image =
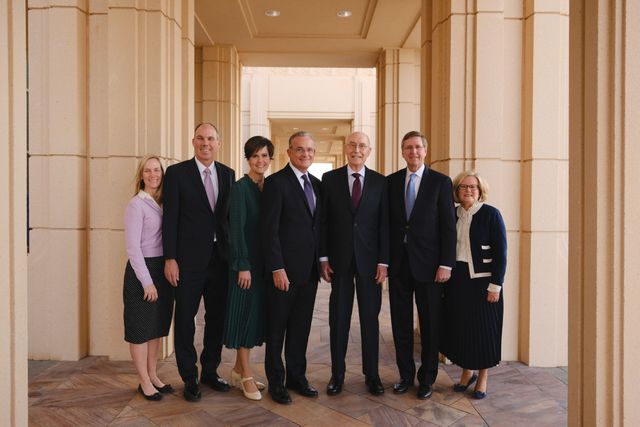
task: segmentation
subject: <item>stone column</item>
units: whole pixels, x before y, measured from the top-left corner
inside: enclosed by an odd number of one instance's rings
[[[420,126],[420,51],[416,49],[385,49],[380,55],[377,65],[378,80],[377,93],[377,109],[378,132],[376,145],[378,157],[378,165],[376,169],[382,174],[389,174],[404,166],[404,162],[401,156],[400,141],[405,133],[412,130],[419,130]]]
[[[640,94],[638,75],[640,68],[640,3],[633,1],[616,0],[570,3],[570,55],[569,204],[569,394],[569,426],[603,426],[640,425],[640,408],[636,386],[640,383],[640,372],[637,365],[640,358],[640,263],[637,256],[640,231],[640,205],[637,189],[640,158],[640,121],[638,117]]]
[[[155,154],[166,160],[164,165],[184,158],[185,144],[184,138],[189,132],[182,120],[193,115],[193,102],[181,92],[190,83],[183,81],[182,71],[190,67],[182,62],[189,59],[189,39],[188,24],[181,24],[194,16],[182,16],[183,9],[188,14],[192,7],[175,1],[150,4],[145,8],[138,8],[138,1],[114,1],[92,4],[89,36],[92,48],[89,55],[89,88],[91,103],[89,114],[89,147],[90,157],[88,187],[90,216],[89,255],[90,355],[107,355],[115,359],[129,359],[128,345],[123,341],[122,310],[122,277],[127,258],[124,243],[123,220],[124,210],[134,192],[134,176],[138,159],[148,154]],[[163,355],[172,352],[172,339],[165,339],[162,348]]]
[[[89,186],[87,140],[88,133],[87,124],[88,105],[87,86],[87,31],[88,7],[86,1],[73,1],[71,7],[61,6],[52,1],[28,1],[29,103],[29,241],[29,357],[36,359],[53,359],[76,360],[86,355],[88,350],[88,208]],[[102,192],[108,186],[103,181]]]
[[[234,46],[217,45],[212,47],[203,47],[202,52],[202,120],[213,123],[217,126],[221,134],[222,143],[218,160],[239,172],[242,170],[243,164],[240,119],[240,64],[238,54]]]
[[[180,155],[175,158],[183,160],[192,157],[193,153],[193,147],[191,143],[193,136],[196,121],[194,105],[195,101],[195,42],[194,27],[195,23],[194,18],[194,0],[182,0],[182,19],[181,23],[182,35],[182,121],[183,127],[180,141],[182,149]]]
[[[544,102],[555,105],[556,123],[566,123],[566,98],[562,96],[563,81],[566,89],[567,70],[559,56],[543,57],[544,49],[550,50],[542,33],[548,29],[531,28],[527,33],[529,50],[535,41],[536,56],[525,56],[523,34],[525,3],[521,1],[495,2],[453,2],[424,0],[422,19],[430,23],[423,31],[432,32],[423,36],[423,61],[429,63],[429,39],[431,51],[431,88],[423,97],[431,99],[430,111],[424,110],[430,117],[430,161],[434,168],[453,177],[462,170],[475,169],[490,183],[489,203],[499,208],[504,216],[508,237],[508,265],[504,288],[505,304],[502,355],[504,360],[524,359],[519,352],[520,341],[530,333],[540,334],[542,330],[532,325],[547,322],[544,307],[553,307],[557,327],[544,330],[547,341],[554,344],[553,360],[541,358],[548,348],[536,334],[534,346],[528,346],[526,361],[535,364],[564,365],[562,345],[567,330],[562,328],[562,303],[556,300],[566,287],[561,267],[562,259],[566,259],[567,248],[560,243],[546,247],[543,253],[520,247],[524,224],[520,223],[533,212],[545,210],[546,201],[536,196],[550,190],[552,200],[560,200],[566,195],[566,188],[547,177],[537,175],[534,181],[526,171],[531,167],[532,153],[539,157],[549,144],[561,151],[567,143],[561,124],[556,124],[557,132],[547,135],[552,141],[537,138],[546,124],[538,117],[532,122],[532,102],[538,115],[545,109]],[[541,284],[526,277],[523,284],[520,272],[521,264],[531,265],[531,271],[546,271],[548,257],[554,257],[551,274]],[[521,288],[527,289],[540,285],[540,291],[534,290],[536,308],[530,313],[531,301],[521,296]],[[555,23],[556,49],[562,49],[562,27]],[[554,72],[533,76],[528,70],[545,65]],[[562,238],[562,212],[556,214],[560,225],[552,228],[555,237]],[[547,100],[549,88],[555,86],[558,90]],[[523,85],[532,89],[526,97],[522,91]],[[551,158],[562,164],[562,155]],[[518,328],[519,321],[526,322],[522,329]],[[542,228],[540,235],[545,235],[547,229]],[[528,184],[522,185],[523,176]]]
[[[28,379],[27,276],[27,217],[26,213],[27,189],[26,133],[27,125],[27,62],[26,57],[27,39],[25,2],[7,2],[0,3],[0,95],[0,172],[0,372],[2,372],[0,384],[0,426],[28,425]]]
[[[567,319],[568,291],[567,283],[568,193],[568,1],[561,1],[549,3],[526,0],[525,4],[522,112],[522,143],[521,194],[520,287],[520,327],[519,360],[534,366],[554,366],[565,365],[567,360]]]

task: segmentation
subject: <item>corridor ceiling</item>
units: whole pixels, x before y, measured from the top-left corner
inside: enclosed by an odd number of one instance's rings
[[[357,67],[364,68],[375,67],[381,48],[420,48],[420,26],[421,0],[195,0],[196,23],[195,28],[195,46],[211,46],[215,44],[235,45],[239,53],[241,63],[246,66],[311,67]],[[350,17],[340,18],[338,12],[346,10],[352,13]],[[278,11],[280,16],[267,16],[267,11]]]

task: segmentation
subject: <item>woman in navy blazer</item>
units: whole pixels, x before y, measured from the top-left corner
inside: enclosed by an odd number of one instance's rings
[[[503,303],[502,288],[506,267],[507,255],[506,230],[501,214],[496,208],[484,203],[487,197],[488,187],[485,181],[474,171],[465,171],[458,175],[453,182],[454,200],[460,204],[457,208],[457,232],[456,263],[450,282],[445,286],[444,317],[444,336],[442,352],[454,363],[464,368],[459,383],[454,385],[455,392],[463,392],[477,380],[473,395],[477,400],[486,397],[488,374],[488,368],[495,366],[501,361],[501,342],[503,319]],[[479,371],[477,376],[473,370]]]

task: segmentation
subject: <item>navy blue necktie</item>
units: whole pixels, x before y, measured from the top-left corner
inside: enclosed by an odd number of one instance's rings
[[[315,209],[314,195],[312,186],[308,177],[305,173],[302,177],[302,178],[304,182],[304,191],[307,201],[309,207],[312,214],[314,213]]]

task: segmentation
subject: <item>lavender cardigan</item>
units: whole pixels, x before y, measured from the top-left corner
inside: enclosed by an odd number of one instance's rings
[[[162,223],[162,209],[149,194],[141,190],[138,194],[131,199],[125,211],[124,225],[126,248],[129,261],[138,279],[144,288],[154,283],[153,282],[144,259],[146,257],[158,257],[163,255],[161,227]]]

